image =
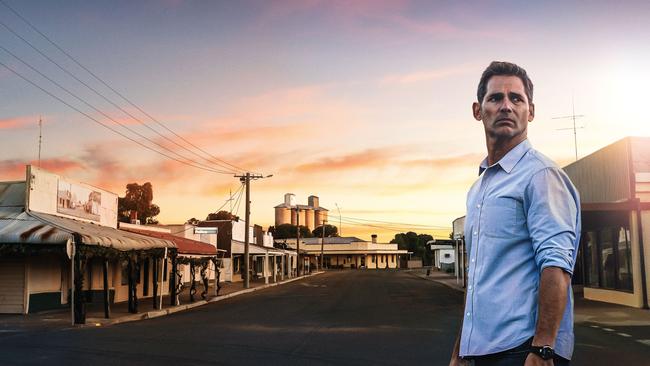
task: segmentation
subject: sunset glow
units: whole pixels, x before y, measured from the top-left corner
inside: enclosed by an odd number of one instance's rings
[[[217,2],[171,1],[66,2],[6,0],[8,4],[88,68],[164,125],[211,155],[254,172],[274,175],[252,183],[252,221],[265,227],[274,224],[274,206],[282,202],[284,194],[291,191],[302,205],[310,194],[320,196],[320,204],[330,210],[330,222],[339,226],[337,204],[343,217],[428,226],[424,232],[447,238],[453,220],[465,213],[465,197],[485,153],[483,130],[470,114],[480,73],[493,60],[508,60],[526,67],[535,85],[536,116],[528,133],[533,146],[563,165],[574,160],[573,132],[571,119],[554,119],[574,113],[585,116],[578,120],[578,152],[581,157],[627,135],[650,135],[650,121],[644,109],[650,82],[649,3],[640,1],[611,6],[609,2],[494,2],[346,1],[253,1]],[[231,174],[216,174],[184,165],[150,151],[102,127],[0,66],[0,181],[24,179],[25,164],[37,164],[39,117],[43,120],[42,168],[123,195],[127,182],[152,182],[162,223],[181,223],[192,217],[201,219],[223,205],[240,184]],[[6,29],[0,26],[0,45],[125,126],[190,159],[199,159],[150,129],[185,144],[97,81],[0,4],[0,21],[151,128],[148,128],[71,78]],[[140,141],[145,141],[64,92],[0,48],[0,61],[89,115]],[[369,239],[371,232],[388,242],[399,229],[392,225],[361,226],[343,222],[342,233]]]

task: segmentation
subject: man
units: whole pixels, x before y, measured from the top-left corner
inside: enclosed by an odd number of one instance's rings
[[[479,177],[468,193],[465,232],[468,262],[466,300],[461,331],[454,347],[450,365],[568,365],[573,351],[573,303],[570,282],[578,247],[580,228],[579,196],[568,177],[552,161],[533,149],[527,138],[528,123],[534,120],[533,85],[523,68],[508,62],[492,62],[483,73],[479,83],[476,102],[472,106],[474,118],[483,123],[488,156],[480,165]]]

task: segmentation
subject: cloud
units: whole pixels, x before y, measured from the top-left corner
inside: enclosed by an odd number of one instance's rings
[[[0,119],[0,130],[11,129],[15,129],[23,127],[33,123],[36,125],[34,121],[38,120],[33,117],[17,117],[11,118]]]
[[[453,76],[465,74],[472,72],[474,73],[481,68],[476,64],[464,64],[460,65],[443,68],[417,71],[408,73],[398,74],[394,74],[386,76],[381,80],[381,84],[391,85],[400,84],[409,84],[444,79]]]
[[[462,154],[464,155],[427,159],[421,159],[407,160],[400,163],[402,166],[411,167],[417,167],[448,168],[456,168],[460,167],[465,168],[468,166],[473,166],[478,167],[478,165],[485,156],[481,154]]]
[[[301,173],[328,172],[343,170],[364,168],[382,166],[389,164],[395,151],[389,148],[382,149],[369,149],[359,152],[332,158],[323,158],[313,162],[300,165],[296,167],[296,171]]]
[[[0,161],[0,172],[1,180],[21,180],[25,179],[25,170],[26,165],[38,166],[38,161],[27,161],[14,159]],[[85,166],[77,160],[61,158],[52,158],[48,159],[42,159],[40,162],[40,167],[51,172],[59,174],[67,174],[78,170],[85,169]]]

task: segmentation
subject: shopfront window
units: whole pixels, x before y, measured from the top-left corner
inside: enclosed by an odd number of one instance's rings
[[[602,287],[605,288],[615,288],[615,271],[616,267],[613,241],[612,234],[612,230],[608,228],[600,231],[600,247],[603,278]]]
[[[633,279],[631,267],[631,254],[630,231],[626,228],[619,226],[617,227],[606,227],[596,231],[587,231],[583,233],[582,243],[583,247],[586,280],[585,284],[590,287],[628,291],[633,291]]]
[[[629,236],[629,231],[621,228],[618,233],[617,254],[617,260],[618,264],[617,273],[617,282],[618,288],[631,291],[633,290],[632,283],[631,258],[631,252]]]
[[[597,246],[596,242],[597,238],[597,233],[594,231],[589,231],[582,234],[582,246],[585,258],[585,284],[592,287],[598,287],[599,283],[599,276],[598,274],[599,264]]]

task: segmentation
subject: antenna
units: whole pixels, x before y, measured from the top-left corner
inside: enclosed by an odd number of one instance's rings
[[[42,119],[39,115],[39,123],[38,121],[39,127],[39,131],[38,150],[38,166],[40,169],[41,165],[41,157],[42,137]]]
[[[573,127],[557,129],[558,130],[573,130],[574,134],[575,161],[578,161],[577,138],[577,129],[581,129],[585,128],[583,126],[577,127],[576,126],[576,119],[585,117],[583,116],[585,115],[576,115],[575,113],[575,109],[574,100],[572,96],[572,115],[551,118],[554,119],[572,119],[573,123]]]
[[[342,220],[340,210],[340,208],[336,202],[335,205],[338,211],[339,215],[339,219],[340,223],[339,224],[339,236],[342,236]]]

